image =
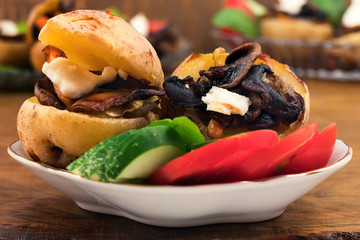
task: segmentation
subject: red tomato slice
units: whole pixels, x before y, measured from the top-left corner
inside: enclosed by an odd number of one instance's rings
[[[236,167],[231,168],[227,176],[220,180],[223,182],[230,182],[250,180],[255,180],[269,177],[274,176],[279,167],[280,167],[286,163],[292,157],[304,146],[315,137],[318,133],[317,122],[313,123],[303,127],[290,134],[272,146],[268,148],[258,152],[245,159],[239,163]]]
[[[257,152],[269,147],[278,142],[278,135],[275,131],[269,130],[258,130],[225,138],[209,144],[197,149],[169,162],[157,170],[150,176],[149,181],[151,184],[164,185],[188,185],[201,184],[215,182],[220,182],[219,179],[228,174],[228,170],[238,165],[239,161],[247,158]],[[225,167],[218,164],[223,161],[227,161]]]
[[[336,137],[336,124],[332,123],[327,127],[318,135],[313,139],[302,149],[292,158],[286,167],[280,174],[289,174],[305,172],[324,167],[328,162],[333,151],[335,145]]]

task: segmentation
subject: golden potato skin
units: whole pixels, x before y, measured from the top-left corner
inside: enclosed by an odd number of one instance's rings
[[[50,19],[41,31],[39,35],[39,39],[45,46],[50,45],[61,49],[66,55],[69,60],[90,70],[97,71],[102,71],[104,67],[111,66],[116,69],[120,69],[129,75],[150,85],[155,86],[161,86],[164,80],[164,76],[160,61],[155,50],[145,37],[139,33],[120,17],[111,15],[100,11],[90,10],[78,10],[58,15]]]
[[[150,116],[126,119],[120,118],[106,118],[91,116],[86,114],[70,112],[66,110],[59,110],[53,107],[41,105],[34,96],[26,100],[21,107],[18,114],[17,123],[18,134],[21,142],[24,149],[33,159],[55,167],[63,168],[97,144],[107,138],[124,132],[131,129],[137,129],[145,126],[149,124],[150,120]]]

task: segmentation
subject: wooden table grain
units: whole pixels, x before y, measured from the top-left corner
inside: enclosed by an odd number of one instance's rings
[[[353,158],[350,163],[305,195],[289,206],[281,216],[273,220],[256,223],[219,224],[206,226],[187,228],[162,228],[146,225],[121,217],[93,213],[81,209],[68,197],[41,179],[11,158],[6,151],[8,145],[17,140],[16,123],[17,111],[24,100],[33,94],[29,92],[0,92],[0,239],[154,239],[299,239],[360,239],[360,130],[360,83],[352,82],[336,82],[320,80],[305,80],[308,84],[311,94],[311,121],[318,121],[321,129],[331,122],[336,122],[338,127],[338,138],[343,140],[353,148],[354,152]]]

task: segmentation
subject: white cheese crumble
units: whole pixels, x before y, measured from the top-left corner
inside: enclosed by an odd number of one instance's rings
[[[117,71],[112,67],[105,67],[101,75],[97,75],[82,67],[81,66],[70,61],[68,59],[59,57],[55,59],[49,63],[45,62],[42,68],[43,73],[55,84],[59,87],[59,89],[65,96],[73,99],[78,98],[90,92],[97,86],[113,81],[117,75]]]
[[[294,15],[300,13],[302,6],[306,4],[307,0],[280,0],[277,2],[279,3],[275,5],[276,10],[281,11]]]
[[[2,35],[7,36],[16,36],[18,33],[18,29],[16,23],[10,20],[1,20],[0,23],[0,31]]]
[[[149,21],[145,15],[145,14],[140,12],[130,19],[129,24],[134,28],[141,34],[146,37],[149,35]]]
[[[360,16],[359,12],[360,6],[360,0],[352,0],[351,4],[345,12],[342,18],[342,22],[344,26],[350,28],[355,27],[360,25]]]
[[[226,89],[221,88],[213,86],[207,94],[201,99],[207,106],[207,110],[217,112],[228,115],[235,114],[245,115],[248,109],[251,104],[251,100],[247,97],[233,92],[231,92]]]
[[[117,73],[119,77],[123,79],[123,80],[127,80],[128,76],[128,74],[126,72],[119,68]]]

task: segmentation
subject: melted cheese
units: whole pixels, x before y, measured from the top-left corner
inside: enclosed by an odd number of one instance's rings
[[[112,67],[105,67],[101,75],[97,75],[78,65],[72,62],[65,58],[61,58],[59,57],[49,63],[45,62],[42,69],[43,73],[55,84],[59,87],[60,91],[67,97],[74,99],[78,98],[92,91],[95,87],[112,81],[117,77],[117,71]]]
[[[207,111],[213,111],[228,115],[235,114],[245,115],[248,109],[251,104],[251,100],[247,97],[233,92],[231,92],[226,89],[221,88],[213,86],[210,90],[206,95],[207,96],[202,97],[202,101],[207,105]]]

